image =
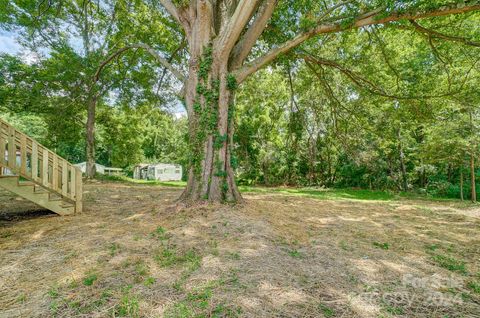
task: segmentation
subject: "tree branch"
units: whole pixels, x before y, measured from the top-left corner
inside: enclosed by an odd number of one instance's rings
[[[246,58],[255,44],[257,40],[265,28],[275,9],[278,0],[265,0],[259,10],[252,24],[247,31],[240,41],[236,44],[233,50],[233,59],[232,68],[235,69],[241,66],[243,62]]]
[[[469,46],[480,47],[480,42],[478,42],[472,41],[462,37],[452,36],[447,35],[425,28],[419,24],[414,20],[409,20],[410,23],[414,26],[416,30],[429,36],[429,37],[433,37],[442,39],[450,41],[459,42]]]
[[[140,48],[144,49],[151,55],[161,64],[171,72],[179,81],[183,82],[185,81],[185,77],[181,72],[176,69],[164,58],[157,53],[153,48],[146,44],[142,43],[135,44],[129,45],[119,49],[113,53],[104,60],[98,67],[94,76],[94,82],[97,82],[102,71],[107,64],[116,57],[120,55],[124,52],[130,49],[136,48]]]
[[[249,21],[253,13],[257,6],[259,0],[240,0],[233,14],[228,23],[225,27],[221,32],[215,45],[219,50],[220,54],[220,57],[224,57],[226,59],[230,54],[234,46],[241,34],[245,26]]]
[[[159,0],[159,1],[161,4],[167,11],[178,23],[182,24],[181,20],[180,19],[179,13],[177,9],[171,0]]]
[[[445,6],[433,11],[410,13],[402,13],[394,12],[386,17],[378,18],[379,9],[368,12],[362,15],[349,25],[345,26],[340,23],[327,24],[319,25],[312,29],[296,36],[290,40],[271,50],[264,55],[256,59],[252,62],[235,71],[235,75],[238,83],[242,82],[248,76],[268,64],[280,55],[287,52],[296,47],[305,41],[317,35],[322,34],[330,33],[377,24],[384,24],[404,19],[413,20],[432,17],[436,17],[454,14],[458,14],[473,11],[480,10],[480,6],[476,0],[472,0],[460,5],[455,4],[450,6]]]
[[[332,67],[336,69],[345,75],[353,81],[353,83],[359,87],[364,89],[370,93],[384,97],[389,98],[400,100],[421,99],[428,99],[444,97],[451,96],[459,93],[460,89],[453,92],[449,92],[437,95],[410,96],[406,96],[391,94],[387,93],[385,90],[366,78],[348,69],[342,65],[334,61],[321,58],[315,57],[309,54],[303,54],[299,56],[304,59],[307,65],[314,73],[318,77],[316,70],[312,67],[312,63],[314,64],[327,66]]]

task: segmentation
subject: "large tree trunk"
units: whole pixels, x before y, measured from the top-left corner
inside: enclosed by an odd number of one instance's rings
[[[232,153],[234,121],[233,117],[234,103],[234,83],[228,75],[226,62],[219,60],[209,47],[205,47],[201,56],[195,63],[191,63],[186,88],[186,97],[185,101],[189,118],[190,165],[187,186],[180,199],[188,203],[203,201],[237,202],[243,200],[235,183],[234,170],[236,163]]]
[[[87,157],[86,166],[86,174],[87,178],[93,179],[96,173],[95,156],[95,116],[97,100],[97,96],[95,94],[91,99],[88,104],[87,116],[86,133],[86,159]]]

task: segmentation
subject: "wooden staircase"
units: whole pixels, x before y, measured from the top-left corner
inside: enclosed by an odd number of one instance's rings
[[[0,187],[1,187],[60,215],[68,215],[82,212],[82,172],[78,168],[7,123],[0,118]]]

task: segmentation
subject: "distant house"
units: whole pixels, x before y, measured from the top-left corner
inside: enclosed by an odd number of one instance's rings
[[[107,167],[100,164],[96,163],[96,172],[100,174],[107,175],[123,175],[123,169],[119,168]],[[86,162],[82,162],[82,163],[75,164],[74,166],[78,167],[83,172],[81,173],[86,173]]]
[[[180,181],[182,178],[182,168],[180,165],[160,163],[155,164],[140,164],[134,167],[134,179],[156,180],[161,181]]]

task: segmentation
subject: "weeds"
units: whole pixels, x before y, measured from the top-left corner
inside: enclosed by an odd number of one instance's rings
[[[384,249],[384,250],[388,250],[390,246],[388,245],[390,244],[386,242],[382,243],[377,242],[373,242],[373,246],[377,248]]]
[[[125,293],[122,297],[119,304],[117,305],[115,309],[115,313],[117,316],[124,317],[128,317],[135,318],[140,317],[139,312],[139,302],[137,296],[130,293],[129,290],[131,288],[127,288],[126,292]]]
[[[320,303],[319,308],[325,317],[330,318],[328,317],[333,317],[335,315],[335,311],[327,306],[323,304],[321,304]]]
[[[156,281],[154,277],[148,277],[145,279],[143,284],[147,287],[149,287],[153,285]]]
[[[115,256],[118,252],[120,248],[120,245],[117,243],[111,243],[109,247],[109,252],[111,257]]]
[[[47,293],[50,298],[54,299],[58,297],[59,295],[59,293],[57,287],[51,287],[48,291]]]
[[[299,258],[303,258],[303,254],[299,251],[295,249],[292,249],[288,251],[288,255],[289,255],[294,258],[301,259]]]
[[[438,265],[443,268],[447,269],[451,271],[459,272],[463,274],[466,274],[467,272],[464,261],[458,260],[450,256],[440,255],[442,254],[437,254],[432,257],[433,261]]]
[[[231,252],[228,254],[228,258],[234,260],[239,260],[241,258],[239,253],[237,252]]]
[[[201,257],[193,250],[189,250],[182,254],[178,252],[172,248],[165,248],[159,253],[154,256],[154,260],[162,267],[171,267],[177,265],[184,265],[191,270],[195,270],[199,268],[201,261]]]
[[[142,261],[139,261],[135,266],[135,270],[138,275],[141,276],[146,276],[148,273],[148,269]]]
[[[92,286],[97,279],[98,278],[96,274],[91,274],[89,275],[83,279],[83,285],[88,286]]]
[[[166,240],[170,237],[169,236],[167,232],[162,226],[158,226],[155,230],[155,231],[151,233],[151,236],[156,238],[161,241]]]
[[[241,313],[241,309],[226,305],[222,303],[213,306],[212,301],[213,293],[213,289],[224,283],[221,281],[212,281],[208,285],[188,293],[184,299],[178,302],[171,307],[167,309],[164,315],[165,318],[201,317],[236,317]]]
[[[26,300],[26,295],[23,293],[21,294],[17,297],[16,301],[20,303],[24,303]]]
[[[480,294],[480,283],[478,283],[474,281],[470,281],[469,283],[468,281],[467,287],[473,291],[473,293],[478,294]]]
[[[432,251],[436,251],[440,246],[437,244],[429,244],[431,245],[427,245],[426,248],[427,250]]]
[[[353,249],[348,243],[344,241],[340,241],[339,245],[342,250],[349,251],[353,251]]]

